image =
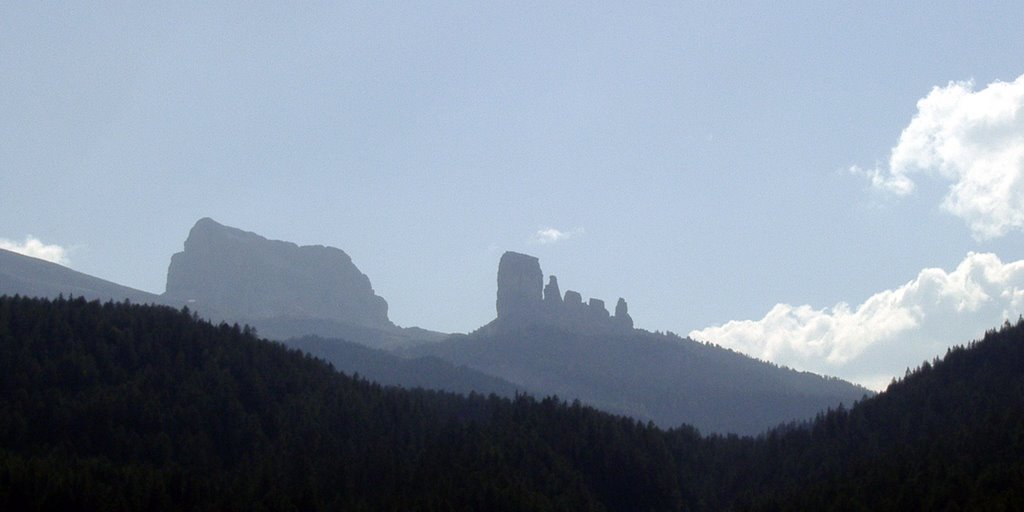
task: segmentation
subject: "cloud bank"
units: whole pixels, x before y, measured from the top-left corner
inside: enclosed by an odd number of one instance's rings
[[[938,268],[923,269],[916,278],[897,288],[876,293],[854,308],[843,302],[830,308],[816,309],[808,305],[777,304],[760,320],[731,321],[723,325],[689,332],[691,338],[715,343],[761,359],[803,370],[842,377],[875,389],[882,389],[893,377],[902,376],[905,369],[944,354],[947,348],[980,337],[986,329],[994,328],[1007,319],[1015,320],[1024,310],[1024,260],[1004,264],[992,253],[969,253],[952,273]]]
[[[973,82],[950,82],[946,87],[936,87],[917,103],[917,113],[900,135],[897,145],[892,149],[887,168],[864,169],[854,166],[851,171],[867,176],[874,187],[905,196],[915,190],[915,174],[937,177],[951,183],[941,207],[966,221],[976,239],[988,239],[1001,236],[1012,230],[1024,230],[1024,74],[1012,82],[997,81],[976,92]]]
[[[24,242],[18,242],[6,239],[0,238],[0,248],[5,250],[67,266],[70,262],[67,255],[67,250],[59,245],[45,244],[38,239],[30,235],[25,238]]]
[[[579,228],[571,231],[562,231],[552,227],[539,230],[535,233],[533,241],[542,244],[550,244],[571,238],[577,237],[583,233],[583,229]]]

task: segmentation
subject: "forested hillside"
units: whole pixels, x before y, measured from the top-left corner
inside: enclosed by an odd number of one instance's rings
[[[756,438],[701,436],[689,426],[665,430],[555,399],[482,397],[389,388],[343,375],[321,361],[256,337],[243,326],[207,324],[188,312],[157,306],[1,297],[0,302],[0,510],[153,510],[898,510],[964,509],[1019,510],[1024,503],[1024,322],[1006,327],[919,369],[878,396],[846,409],[824,413],[808,424],[780,427]]]
[[[673,458],[661,432],[630,420],[615,418],[585,407],[523,397],[515,400],[393,389],[346,377],[320,361],[274,343],[258,340],[238,326],[215,326],[170,308],[67,300],[0,298],[0,509],[151,510],[207,509],[212,510],[526,510],[677,509],[681,504]]]
[[[800,428],[778,428],[756,440],[719,439],[712,443],[718,462],[706,461],[721,472],[713,477],[723,504],[735,499],[742,508],[773,510],[1000,510],[1020,510],[1024,503],[1024,319],[1014,325],[1006,324],[998,331],[989,331],[983,340],[951,349],[942,360],[929,361],[882,393],[849,409],[832,410]]]

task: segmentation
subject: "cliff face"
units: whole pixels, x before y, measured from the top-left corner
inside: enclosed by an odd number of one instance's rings
[[[288,242],[269,240],[256,234],[221,225],[207,217],[196,222],[184,244],[184,251],[173,255],[168,271],[165,297],[181,301],[201,311],[213,311],[223,316],[247,319],[279,318],[283,317],[324,319],[379,329],[395,328],[388,318],[386,301],[375,294],[367,276],[360,272],[346,253],[340,249],[322,246],[300,246]]]
[[[548,285],[543,285],[543,273],[536,257],[514,252],[506,252],[500,259],[497,280],[497,327],[533,325],[549,325],[574,331],[595,333],[632,330],[633,322],[628,313],[625,300],[619,297],[614,316],[609,315],[603,300],[591,298],[585,304],[580,293],[568,289],[562,297],[556,276],[550,276]]]
[[[543,275],[537,258],[532,256],[513,252],[505,252],[500,260],[497,278],[497,295],[496,306],[498,318],[528,319],[539,314],[542,299]]]

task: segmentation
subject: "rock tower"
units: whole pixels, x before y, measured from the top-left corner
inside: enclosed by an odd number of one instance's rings
[[[592,332],[628,331],[633,328],[633,322],[627,311],[626,300],[619,298],[613,315],[609,315],[603,300],[591,297],[586,303],[579,292],[568,290],[562,296],[556,276],[550,275],[548,285],[543,284],[543,274],[537,257],[509,251],[503,254],[500,260],[497,278],[497,294],[496,307],[498,324],[504,326],[539,325],[550,325],[572,330]]]

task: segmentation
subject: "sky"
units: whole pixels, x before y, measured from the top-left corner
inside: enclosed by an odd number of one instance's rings
[[[43,257],[86,273],[151,292],[163,292],[167,265],[202,216],[274,239],[340,247],[368,277],[397,324],[464,333],[493,319],[497,262],[506,249],[532,254],[567,289],[611,303],[623,296],[638,327],[687,335],[795,368],[839,376],[880,389],[895,376],[1024,313],[1024,37],[1016,2],[523,2],[188,3],[115,3],[5,2],[0,12],[0,247]]]

